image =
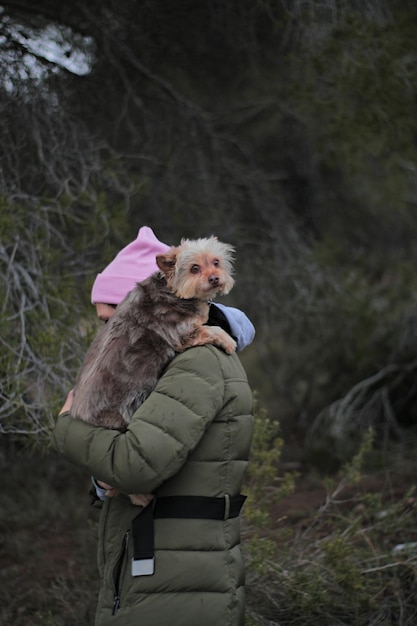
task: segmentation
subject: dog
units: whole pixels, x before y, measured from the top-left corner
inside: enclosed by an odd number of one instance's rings
[[[208,319],[210,301],[217,295],[227,295],[234,285],[233,270],[234,248],[213,236],[195,240],[183,239],[179,246],[170,248],[167,252],[156,256],[156,262],[159,270],[133,288],[117,307],[112,317],[98,332],[89,348],[76,380],[71,416],[95,425],[110,429],[126,430],[132,416],[153,390],[163,371],[175,355],[193,346],[214,344],[230,355],[236,350],[236,343],[230,335],[218,326],[204,326]]]

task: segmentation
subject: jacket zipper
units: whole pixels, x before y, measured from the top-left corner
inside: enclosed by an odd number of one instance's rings
[[[120,581],[123,563],[127,549],[129,537],[129,531],[127,531],[124,536],[122,543],[121,548],[118,559],[114,568],[113,573],[114,593],[112,615],[115,616],[120,608]]]

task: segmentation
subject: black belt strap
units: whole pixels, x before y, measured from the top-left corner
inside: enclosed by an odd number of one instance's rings
[[[158,518],[205,519],[224,520],[237,517],[246,499],[245,495],[227,496],[217,498],[200,496],[170,496],[157,498],[144,508],[140,512],[132,521],[132,529],[133,549],[132,572],[133,576],[154,574],[154,530],[153,519]]]
[[[156,498],[154,506],[154,518],[170,518],[213,519],[220,520],[237,517],[247,496],[240,495],[231,497],[227,495],[223,497],[187,496],[169,496]]]

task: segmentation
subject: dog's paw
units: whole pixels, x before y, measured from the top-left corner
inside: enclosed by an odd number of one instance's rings
[[[204,325],[192,334],[192,338],[182,345],[189,347],[210,344],[214,345],[224,350],[228,354],[235,353],[237,345],[234,339],[224,330],[218,326],[206,326]]]
[[[237,347],[237,344],[235,340],[233,340],[230,336],[230,341],[226,344],[228,345],[224,345],[224,349],[227,354],[232,354],[236,351]]]
[[[210,327],[217,332],[214,333],[213,340],[214,345],[221,348],[228,354],[233,354],[236,350],[237,345],[235,340],[224,330],[218,327]]]

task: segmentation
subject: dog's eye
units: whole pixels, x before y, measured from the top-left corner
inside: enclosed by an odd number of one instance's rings
[[[199,272],[200,270],[200,266],[196,264],[195,264],[191,266],[190,271],[191,273],[195,274]]]
[[[220,261],[217,259],[216,258],[213,262],[214,267],[219,267],[220,265]]]

